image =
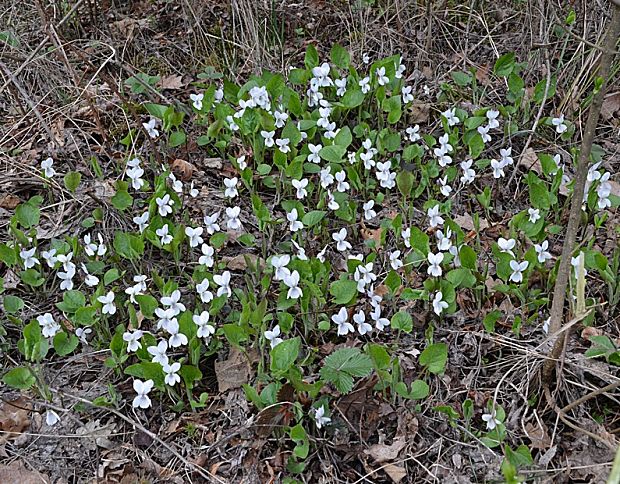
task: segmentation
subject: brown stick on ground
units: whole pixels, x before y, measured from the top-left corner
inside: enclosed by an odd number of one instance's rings
[[[599,91],[594,97],[590,107],[580,152],[571,203],[568,223],[557,277],[554,289],[552,306],[550,316],[549,333],[554,334],[561,328],[563,318],[565,297],[570,275],[571,260],[581,216],[581,210],[589,164],[589,160],[595,132],[608,83],[610,68],[615,52],[615,48],[620,32],[620,6],[613,0],[613,13],[603,45],[599,68],[598,77],[603,79],[603,83]],[[544,383],[548,385],[551,381],[556,362],[560,357],[567,332],[562,332],[555,341],[549,357],[543,365],[542,378]]]

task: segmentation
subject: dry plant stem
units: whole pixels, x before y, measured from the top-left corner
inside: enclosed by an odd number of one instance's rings
[[[8,77],[10,82],[15,86],[31,110],[35,115],[41,124],[41,126],[46,132],[49,138],[51,143],[55,144],[55,138],[49,126],[45,121],[37,107],[28,94],[16,78],[11,72],[5,64],[0,61],[0,67],[5,73]]]
[[[160,444],[173,454],[173,455],[187,466],[194,469],[199,474],[210,482],[215,482],[225,484],[225,482],[203,468],[191,462],[180,454],[175,449],[152,432],[147,429],[139,423],[131,419],[115,409],[107,407],[101,407],[96,405],[91,401],[87,399],[67,393],[57,389],[50,388],[51,391],[58,394],[69,398],[92,406],[96,408],[110,412],[141,431]]]
[[[591,399],[620,387],[620,380],[598,389],[592,392],[587,394],[565,406],[560,410],[564,413],[566,413],[572,409]]]
[[[36,55],[41,48],[45,46],[49,39],[49,35],[46,35],[33,51],[32,51],[28,57],[12,75],[17,76],[25,67]],[[58,28],[62,26],[66,21],[70,19],[78,8],[85,0],[78,0],[76,4],[70,9],[57,25]],[[11,79],[3,84],[0,88],[0,94],[10,84]]]
[[[558,407],[556,402],[550,391],[549,386],[545,386],[544,391],[546,399],[548,403],[553,409],[564,424],[576,431],[582,433],[586,435],[592,439],[597,441],[603,444],[612,450],[616,450],[616,446],[612,444],[598,435],[580,427],[570,421],[565,414],[562,409]]]
[[[549,333],[556,333],[562,325],[566,292],[570,275],[571,259],[580,222],[585,185],[589,164],[589,160],[597,124],[607,87],[610,68],[614,55],[613,51],[620,33],[620,7],[613,7],[613,13],[603,45],[604,50],[600,60],[600,65],[597,76],[603,78],[603,84],[594,98],[590,108],[581,147],[570,208],[569,218],[557,277],[554,289],[552,306],[550,316]],[[542,376],[543,382],[548,385],[551,381],[555,363],[562,351],[564,334],[555,340],[550,356],[544,363]]]

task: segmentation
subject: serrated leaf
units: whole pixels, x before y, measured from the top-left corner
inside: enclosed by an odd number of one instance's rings
[[[362,354],[358,348],[343,348],[333,353],[324,360],[324,365],[320,371],[321,377],[325,380],[332,383],[342,393],[347,393],[351,391],[353,387],[353,377],[363,377],[369,375],[373,367],[372,359],[367,354]]]

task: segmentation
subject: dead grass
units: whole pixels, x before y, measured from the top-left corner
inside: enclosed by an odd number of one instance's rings
[[[552,107],[577,121],[582,117],[584,95],[593,88],[592,68],[600,55],[597,50],[568,36],[559,42],[553,32],[567,13],[560,0],[437,2],[377,0],[371,9],[363,2],[314,0],[306,2],[233,0],[229,5],[191,0],[176,2],[85,2],[63,27],[58,25],[68,11],[62,2],[46,2],[44,15],[35,2],[8,0],[0,15],[0,31],[11,31],[19,42],[15,47],[0,43],[0,60],[8,71],[0,70],[0,191],[24,198],[42,187],[35,168],[41,158],[54,153],[72,168],[87,172],[89,158],[96,155],[104,169],[121,156],[117,140],[135,120],[126,114],[130,99],[121,94],[124,80],[138,72],[181,77],[186,84],[210,64],[239,81],[263,69],[282,70],[301,63],[307,43],[317,43],[322,57],[336,41],[347,47],[357,59],[366,51],[374,58],[402,52],[416,83],[430,85],[434,95],[452,71],[474,68],[487,73],[501,53],[514,50],[527,63],[527,86],[546,76],[545,65],[562,74],[558,80],[559,103]],[[456,411],[467,397],[479,406],[490,398],[510,410],[511,442],[538,445],[538,468],[532,473],[549,482],[583,479],[600,480],[614,457],[582,436],[569,434],[537,397],[537,373],[548,350],[536,335],[524,334],[519,338],[473,331],[466,320],[459,328],[437,328],[435,338],[445,338],[457,352],[450,355],[451,368],[420,407],[394,408],[367,395],[363,386],[353,394],[365,398],[340,402],[337,410],[349,424],[338,431],[331,441],[317,441],[318,453],[312,457],[311,470],[325,482],[376,482],[387,479],[384,469],[378,470],[364,452],[371,443],[391,441],[397,435],[410,435],[405,459],[397,463],[408,468],[410,482],[480,482],[499,478],[499,455],[485,448],[467,427],[450,424],[431,409],[437,405],[451,405]],[[265,480],[282,461],[278,438],[258,439],[241,424],[251,413],[242,395],[232,392],[226,395],[213,395],[208,409],[192,416],[177,416],[156,408],[154,421],[140,424],[136,415],[121,419],[104,409],[81,408],[67,399],[78,416],[53,437],[30,433],[1,460],[6,463],[22,457],[53,477],[83,482],[97,475],[108,482],[126,482],[145,477],[185,482],[201,478],[186,467],[187,459],[225,474],[232,482]],[[561,406],[617,379],[617,371],[598,361],[583,359],[581,348],[564,362],[564,382],[557,400]],[[48,369],[69,393],[87,401],[106,391],[100,356],[96,351],[75,362],[82,370],[79,376],[67,375],[67,367]],[[69,195],[43,210],[50,236],[72,228],[94,208],[100,185],[81,199]],[[591,43],[597,43],[606,20],[601,0],[573,2],[578,18],[572,32]],[[576,421],[595,411],[602,415],[619,404],[617,394],[609,394],[571,412]],[[612,154],[609,169],[616,172],[620,164],[619,147],[603,138],[618,127],[609,118],[601,131],[601,142]],[[96,420],[114,446],[100,446],[92,436],[80,434],[89,423]],[[409,348],[424,340],[423,333],[402,344],[401,362],[407,366]],[[138,429],[143,424],[174,448],[174,452]],[[3,234],[11,212],[0,207],[0,230]],[[76,438],[94,441],[94,448],[71,444]],[[589,419],[590,431],[606,434],[604,427]],[[63,464],[56,464],[50,447],[60,448]],[[113,231],[122,221],[109,218],[103,228]],[[52,26],[56,33],[33,54]],[[371,415],[374,420],[361,429],[361,415]],[[183,430],[189,422],[199,430],[190,436]],[[612,334],[618,334],[619,320],[610,321]],[[490,97],[503,86],[492,86],[486,94]],[[40,417],[33,418],[33,429],[41,424]],[[172,90],[163,93],[170,99],[178,94]],[[619,90],[617,78],[610,92]],[[59,229],[58,220],[70,223]]]

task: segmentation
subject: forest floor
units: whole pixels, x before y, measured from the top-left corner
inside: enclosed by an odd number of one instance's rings
[[[314,43],[321,59],[328,59],[332,44],[341,44],[358,60],[367,52],[374,60],[400,53],[417,89],[428,88],[429,95],[410,115],[420,126],[428,123],[442,84],[454,80],[453,73],[475,69],[475,78],[488,97],[507,88],[491,74],[498,57],[511,51],[525,64],[521,76],[529,88],[552,73],[559,75],[551,112],[561,112],[576,125],[576,135],[566,143],[543,135],[515,137],[512,149],[569,153],[579,146],[587,112],[582,103],[592,89],[592,69],[600,56],[592,45],[600,42],[609,18],[606,1],[473,0],[469,2],[387,0],[351,1],[165,1],[4,1],[0,17],[0,240],[5,243],[15,207],[49,188],[39,173],[41,160],[53,155],[57,172],[80,171],[82,184],[70,198],[60,189],[54,202],[47,202],[36,236],[41,241],[78,233],[85,218],[114,192],[113,180],[94,177],[91,159],[96,158],[103,173],[111,173],[126,149],[121,144],[141,102],[186,103],[196,79],[219,72],[239,85],[265,68],[279,73],[303,65],[307,46]],[[499,296],[482,308],[466,296],[458,302],[460,310],[434,327],[434,339],[449,345],[447,371],[430,379],[430,396],[422,402],[390,398],[375,390],[376,377],[361,378],[351,393],[337,397],[330,416],[340,423],[335,433],[314,435],[304,471],[295,477],[302,482],[445,482],[505,482],[502,451],[488,448],[461,419],[464,398],[482,410],[490,398],[501,401],[507,415],[507,440],[513,449],[525,444],[533,460],[519,469],[528,482],[606,482],[620,437],[620,394],[616,388],[569,410],[577,430],[565,424],[543,396],[540,372],[548,346],[538,323],[515,328],[518,301]],[[205,406],[194,411],[155,401],[147,414],[130,407],[131,378],[105,365],[109,349],[82,346],[69,357],[49,357],[40,365],[55,408],[63,410],[60,423],[47,426],[42,395],[0,386],[0,482],[103,483],[166,482],[282,482],[293,445],[281,435],[256,430],[257,410],[247,399],[240,385],[256,383],[258,356],[223,345],[204,363],[202,389],[209,396]],[[577,322],[566,345],[553,396],[560,408],[620,378],[619,367],[606,359],[585,357],[592,335],[608,335],[617,348],[620,336],[620,307],[610,302],[619,289],[591,272],[586,296],[601,302],[595,311],[597,324]],[[191,202],[191,211],[202,214],[220,201],[209,194],[233,168],[212,163],[213,157],[198,145],[189,143],[158,154],[164,160],[188,160],[202,175],[202,193]],[[596,138],[616,190],[620,163],[620,75],[612,78]],[[508,219],[527,206],[527,186],[518,181],[493,187],[495,215],[480,232],[489,244],[505,231]],[[416,373],[418,351],[427,337],[429,310],[412,310],[414,330],[400,339],[396,356],[404,373]],[[603,229],[586,223],[580,233],[581,240],[595,238],[594,246],[611,262],[620,258],[618,207],[610,209]],[[6,370],[21,361],[17,343],[21,331],[8,314],[0,312],[0,357]],[[151,87],[136,94],[124,82],[140,73],[159,77]],[[4,290],[19,293],[17,275],[0,261]],[[247,268],[232,246],[223,253],[230,269],[242,275]],[[48,307],[63,297],[46,291],[34,293],[33,305]],[[502,311],[494,332],[486,332],[481,321],[493,310]],[[572,8],[577,16],[570,35],[556,36]],[[128,225],[121,215],[105,215],[110,230]],[[551,253],[561,253],[562,234],[552,240]],[[91,405],[104,394],[117,396],[105,405]],[[326,356],[335,346],[327,342],[317,350]],[[472,217],[461,226],[475,233]],[[563,202],[560,219],[565,220],[569,204]],[[595,440],[580,429],[598,435]]]

